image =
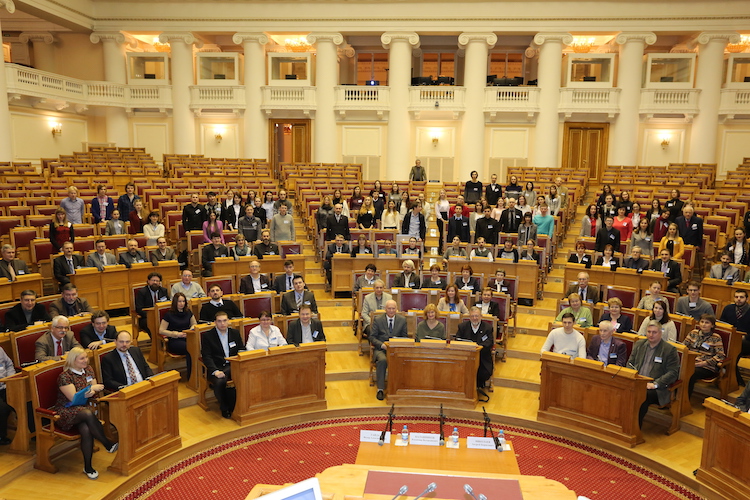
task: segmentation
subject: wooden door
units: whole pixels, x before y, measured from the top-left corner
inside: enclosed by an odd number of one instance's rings
[[[589,179],[598,182],[606,166],[609,123],[565,123],[563,150],[563,168],[570,167],[588,171]]]
[[[309,163],[311,160],[311,125],[309,119],[270,119],[269,136],[269,149],[275,173],[279,171],[279,165],[283,163]]]

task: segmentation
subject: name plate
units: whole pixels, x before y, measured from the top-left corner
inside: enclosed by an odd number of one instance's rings
[[[480,437],[469,436],[467,439],[467,449],[481,449],[494,450],[496,449],[495,444],[493,438],[487,437]],[[511,449],[510,445],[506,444],[503,448],[504,451],[510,451]]]
[[[410,435],[410,444],[413,445],[438,446],[440,446],[440,438],[439,434],[425,433],[416,433],[412,432]]]
[[[382,431],[368,430],[360,430],[360,442],[365,442],[378,443],[381,435]],[[384,440],[385,443],[391,443],[391,432],[386,432]]]

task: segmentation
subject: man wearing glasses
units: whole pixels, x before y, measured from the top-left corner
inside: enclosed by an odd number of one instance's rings
[[[64,316],[57,316],[52,319],[51,327],[48,334],[43,334],[35,343],[35,358],[37,361],[60,360],[62,356],[74,347],[82,347],[75,338],[73,332],[70,330],[68,318]]]

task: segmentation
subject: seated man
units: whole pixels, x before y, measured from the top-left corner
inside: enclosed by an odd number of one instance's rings
[[[106,242],[102,239],[100,239],[95,242],[95,252],[90,254],[86,259],[86,267],[96,267],[99,271],[103,271],[104,266],[115,265],[117,264],[115,256],[111,253],[107,251]]]
[[[573,357],[586,358],[586,347],[584,338],[582,334],[573,328],[575,319],[574,314],[567,312],[561,318],[563,326],[552,330],[548,335],[542,348],[540,353],[549,352],[554,352],[567,355]]]
[[[624,262],[623,267],[631,269],[635,269],[639,273],[646,269],[648,269],[649,263],[647,259],[642,258],[642,251],[640,247],[635,246],[632,250],[631,257],[627,258]]]
[[[11,440],[7,435],[7,428],[8,418],[13,410],[13,408],[7,404],[6,391],[6,384],[0,381],[0,446],[3,446],[11,444]],[[0,346],[0,379],[14,375],[16,372],[13,362]]]
[[[626,366],[633,369],[637,370],[640,375],[653,378],[653,382],[647,383],[647,396],[645,401],[639,409],[639,426],[641,427],[649,405],[654,404],[664,406],[670,403],[669,385],[676,381],[679,375],[680,365],[679,357],[676,348],[662,339],[662,326],[657,320],[650,320],[647,325],[647,338],[639,340],[634,345],[629,359]]]
[[[73,332],[70,330],[68,318],[64,316],[57,316],[52,319],[51,326],[49,332],[41,336],[35,343],[35,358],[37,361],[60,360],[62,356],[74,347],[82,347],[75,338]]]
[[[723,309],[719,320],[735,327],[738,332],[746,333],[742,339],[741,350],[735,361],[735,368],[737,380],[740,385],[745,385],[739,365],[740,359],[744,357],[750,356],[750,324],[750,304],[748,304],[748,291],[743,289],[738,289],[734,291],[734,303],[726,305]],[[750,382],[746,387],[750,387]]]
[[[570,285],[565,295],[568,296],[572,293],[577,293],[583,301],[595,304],[600,301],[600,293],[598,287],[589,285],[589,274],[586,272],[580,272],[577,277],[578,283]]]
[[[386,347],[385,343],[392,337],[407,337],[407,327],[406,320],[403,316],[397,315],[397,303],[393,300],[388,300],[385,304],[385,313],[377,317],[372,323],[369,339],[372,346],[373,356],[373,360],[376,365],[377,395],[378,400],[384,400],[385,380],[387,365]]]
[[[284,273],[275,276],[273,284],[273,289],[280,294],[287,292],[293,289],[293,279],[299,275],[294,273],[294,262],[290,260],[286,260],[284,263]]]
[[[410,259],[402,261],[402,267],[403,271],[395,278],[393,284],[394,288],[404,288],[419,289],[421,283],[418,275],[416,272],[415,263]]]
[[[275,243],[271,242],[270,230],[264,228],[261,232],[261,241],[255,244],[253,248],[253,254],[260,260],[262,260],[264,255],[280,255],[279,246]]]
[[[166,261],[177,260],[175,252],[173,248],[167,245],[167,240],[163,237],[158,237],[157,240],[157,249],[151,252],[150,256],[150,260],[154,266],[157,266],[159,262]]]
[[[615,329],[613,323],[607,320],[599,322],[599,335],[592,337],[587,350],[587,359],[602,361],[604,365],[613,364],[619,366],[625,366],[627,361],[627,347],[623,341],[613,337]]]
[[[364,297],[360,313],[360,317],[363,322],[363,337],[368,338],[370,333],[371,317],[372,313],[378,310],[383,310],[386,302],[392,299],[392,295],[384,292],[385,286],[383,280],[378,279],[373,282],[373,292]]]
[[[239,351],[244,350],[244,344],[239,331],[229,327],[229,319],[227,312],[219,310],[210,320],[215,322],[215,327],[203,333],[201,339],[201,355],[207,371],[209,381],[213,386],[214,392],[223,418],[231,418],[236,400],[236,392],[227,388],[227,381],[231,380],[231,370],[230,363],[225,358],[237,355]]]
[[[28,289],[21,292],[20,303],[15,305],[6,313],[5,318],[6,328],[10,331],[20,331],[31,325],[51,321],[51,318],[44,306],[36,303],[37,294],[34,290]]]
[[[212,243],[203,246],[202,251],[202,255],[203,277],[209,277],[213,276],[213,264],[217,257],[229,257],[229,252],[226,246],[221,243],[221,235],[217,232],[212,232],[211,237]]]
[[[289,324],[286,339],[287,343],[297,346],[302,343],[308,343],[322,341],[326,340],[322,324],[320,320],[312,317],[312,311],[310,305],[304,304],[299,309],[299,318]]]
[[[482,321],[482,313],[479,307],[474,306],[470,309],[469,316],[469,321],[463,321],[459,323],[456,338],[461,339],[470,340],[481,346],[480,355],[479,366],[476,377],[477,388],[483,388],[492,374],[493,370],[492,349],[494,341],[491,327]]]
[[[482,292],[480,301],[475,305],[480,308],[481,315],[491,315],[497,317],[500,315],[500,311],[498,303],[492,300],[492,296],[493,290],[489,287],[485,287]]]
[[[91,312],[91,308],[88,302],[85,298],[79,298],[77,288],[74,284],[70,283],[63,286],[61,294],[61,298],[53,302],[49,307],[50,316],[55,316],[62,315],[68,317],[85,314]]]
[[[721,254],[720,261],[721,262],[711,266],[709,278],[720,279],[734,282],[739,280],[740,273],[739,268],[731,265],[732,255],[726,251]]]
[[[117,392],[121,387],[132,385],[154,375],[139,348],[131,345],[132,341],[130,333],[126,331],[120,331],[116,336],[116,348],[103,356],[101,360],[102,382],[106,389]]]
[[[357,278],[354,284],[353,291],[356,294],[360,289],[365,288],[372,288],[376,278],[377,267],[374,264],[370,263],[365,266],[365,274]]]
[[[106,311],[98,310],[93,312],[90,324],[83,327],[80,332],[81,344],[89,349],[95,349],[109,342],[115,341],[117,337],[117,332],[114,326],[109,325],[110,316]]]
[[[284,315],[290,315],[298,312],[302,305],[309,305],[313,313],[317,314],[318,312],[316,301],[313,292],[305,289],[305,284],[304,279],[300,276],[296,276],[293,280],[293,290],[284,294],[281,300],[281,313]]]
[[[16,251],[15,247],[9,244],[4,244],[0,251],[2,255],[2,260],[0,260],[0,277],[4,277],[11,281],[15,281],[19,275],[28,274],[30,273],[26,263],[22,260],[15,258]]]
[[[687,295],[678,298],[675,305],[675,312],[687,316],[691,316],[697,321],[700,319],[701,315],[706,314],[714,315],[714,310],[711,305],[700,297],[700,285],[698,282],[692,281],[687,284]]]
[[[144,253],[138,249],[138,244],[137,240],[132,238],[127,241],[127,252],[119,254],[119,264],[124,264],[127,268],[131,268],[133,263],[141,263],[146,262],[146,259]]]
[[[237,305],[232,300],[226,299],[222,299],[223,295],[223,291],[218,284],[214,284],[209,289],[208,294],[211,300],[202,306],[200,312],[200,321],[205,322],[210,322],[214,320],[218,312],[224,312],[231,318],[238,318],[243,316]]]
[[[178,291],[184,294],[188,300],[194,298],[199,298],[206,297],[206,294],[201,285],[197,282],[193,281],[193,276],[191,271],[186,269],[182,272],[181,281],[172,285],[171,290],[171,296],[174,296]]]
[[[265,275],[260,273],[260,264],[257,260],[253,260],[249,264],[250,273],[241,279],[240,286],[240,294],[253,294],[259,292],[263,292],[272,291],[272,289],[269,278]]]
[[[659,259],[655,259],[652,263],[651,270],[662,272],[668,280],[667,291],[674,293],[679,293],[678,287],[682,280],[682,275],[679,263],[671,259],[671,255],[668,249],[662,249],[659,255]]]
[[[60,285],[60,289],[70,282],[68,275],[75,274],[76,270],[85,267],[84,258],[80,255],[74,254],[74,246],[72,242],[68,241],[64,243],[62,248],[63,254],[57,257],[53,260],[53,275]]]
[[[144,309],[153,307],[158,302],[168,301],[168,290],[162,286],[162,275],[157,272],[150,272],[147,278],[147,285],[145,286],[136,293],[135,302],[136,311],[140,317],[138,323],[139,329],[146,332],[152,338],[152,333],[149,328],[148,324],[147,313]]]
[[[350,254],[350,250],[349,245],[345,243],[344,236],[343,234],[336,234],[334,242],[328,245],[325,257],[324,268],[326,272],[326,280],[327,286],[330,286],[332,277],[332,263],[333,255],[338,254]]]
[[[378,250],[378,255],[386,255],[384,256],[391,255],[396,256],[397,252],[393,245],[393,240],[389,239],[385,239],[387,240],[383,240],[383,245]]]

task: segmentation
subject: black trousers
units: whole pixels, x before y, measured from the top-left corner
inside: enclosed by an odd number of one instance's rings
[[[647,389],[646,399],[639,409],[638,419],[639,423],[639,428],[641,428],[644,419],[650,405],[655,404],[659,405],[658,395],[656,389]]]
[[[739,362],[741,358],[750,356],[750,334],[746,334],[743,338],[741,346],[742,346],[741,351],[737,358],[735,363],[737,380],[740,385],[745,385],[743,378],[742,378],[739,366]]]
[[[209,380],[213,385],[215,396],[219,404],[221,412],[228,411],[233,412],[236,401],[236,393],[234,389],[227,388],[227,383],[231,378],[231,367],[228,366],[221,369],[226,376],[222,378],[218,378],[212,375],[209,376]]]
[[[716,376],[716,372],[707,368],[703,367],[696,367],[694,373],[691,377],[689,381],[688,388],[688,397],[692,396],[694,388],[696,382],[703,379],[711,378]]]

